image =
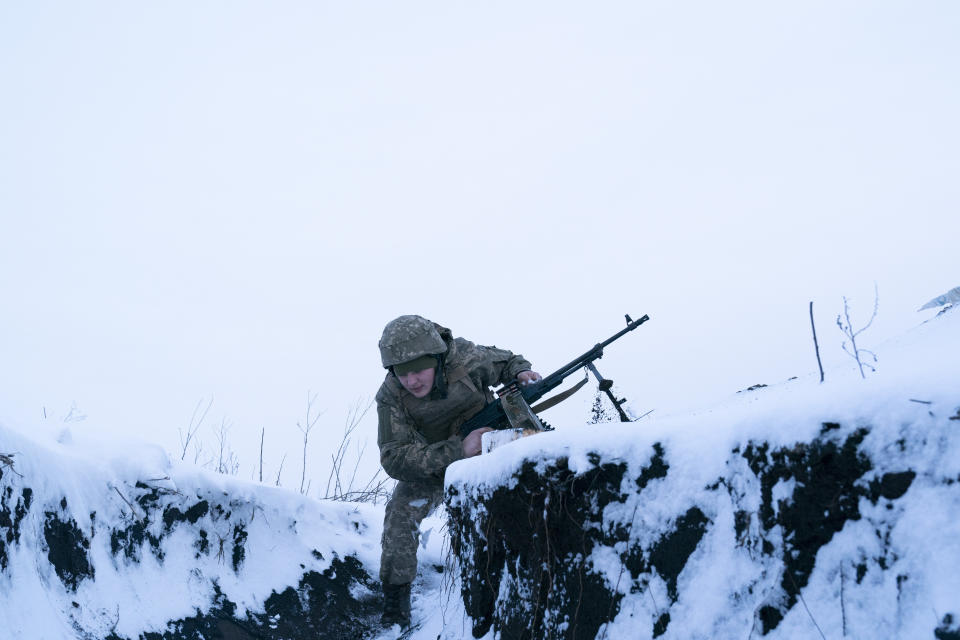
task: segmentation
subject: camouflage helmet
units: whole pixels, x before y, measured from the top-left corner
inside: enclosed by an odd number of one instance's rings
[[[447,346],[434,324],[430,321],[420,316],[414,315],[404,315],[393,320],[386,325],[379,343],[381,358],[384,368],[389,368],[395,365],[411,361],[426,355],[444,354],[447,350]]]

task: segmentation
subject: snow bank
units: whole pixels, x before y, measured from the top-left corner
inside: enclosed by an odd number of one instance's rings
[[[193,466],[171,462],[160,449],[135,442],[99,441],[80,431],[47,432],[42,425],[27,437],[23,430],[0,426],[0,454],[7,454],[7,464],[0,464],[0,610],[5,638],[36,640],[74,638],[202,637],[263,638],[313,638],[327,629],[358,637],[373,627],[378,606],[376,577],[382,509],[361,505],[317,502],[288,491],[199,470]]]
[[[695,413],[627,424],[590,425],[520,439],[479,458],[456,462],[446,474],[453,546],[461,556],[463,595],[475,635],[487,637],[590,638],[838,637],[954,637],[960,604],[960,470],[960,313],[945,313],[881,349],[879,371],[863,381],[855,368],[830,372],[823,386],[815,379],[798,380],[739,394],[728,403]]]

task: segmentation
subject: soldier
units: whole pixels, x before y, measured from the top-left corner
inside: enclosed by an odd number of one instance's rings
[[[420,523],[442,501],[444,471],[454,461],[480,454],[481,435],[490,428],[477,429],[463,439],[459,434],[459,427],[494,397],[489,387],[516,381],[524,384],[539,380],[540,376],[523,357],[502,349],[478,345],[462,338],[454,338],[450,330],[417,315],[404,315],[386,324],[379,345],[382,363],[388,372],[376,396],[378,419],[378,441],[381,463],[387,473],[398,481],[385,511],[380,574],[384,592],[383,624],[410,626],[410,586],[417,573],[417,551]]]

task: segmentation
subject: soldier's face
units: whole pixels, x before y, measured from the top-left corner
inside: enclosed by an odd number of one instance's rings
[[[421,371],[412,372],[397,376],[402,386],[410,393],[418,398],[422,398],[428,395],[431,391],[433,387],[435,378],[435,368],[432,367]]]

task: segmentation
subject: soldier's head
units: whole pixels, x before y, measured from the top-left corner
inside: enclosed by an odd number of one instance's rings
[[[383,366],[393,372],[403,387],[417,398],[426,397],[433,390],[437,371],[447,350],[447,346],[436,327],[431,321],[416,315],[404,315],[393,320],[386,325],[379,343],[379,347]]]

